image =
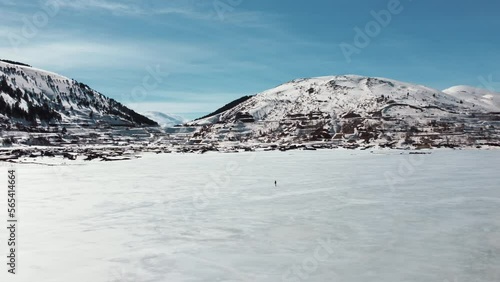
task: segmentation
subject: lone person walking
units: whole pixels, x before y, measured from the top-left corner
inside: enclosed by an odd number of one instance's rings
[[[274,185],[275,183],[275,187],[277,187],[277,181],[275,179]]]

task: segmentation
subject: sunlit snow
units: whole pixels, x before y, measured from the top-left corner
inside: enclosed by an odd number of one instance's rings
[[[256,153],[189,155],[144,155],[141,159],[119,162],[78,162],[63,166],[18,165],[20,222],[18,276],[7,275],[7,266],[2,262],[0,281],[44,282],[203,281],[298,281],[387,282],[418,281],[483,282],[500,281],[500,151],[434,151],[429,155],[411,155],[395,151],[337,151],[260,152]],[[5,180],[7,167],[3,165],[0,177]],[[0,230],[1,242],[5,242],[6,230]],[[4,262],[7,245],[3,244],[1,251]],[[1,193],[0,201],[5,204],[6,193]]]

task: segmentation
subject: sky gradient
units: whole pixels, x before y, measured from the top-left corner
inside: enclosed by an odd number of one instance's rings
[[[382,77],[421,84],[440,89],[463,84],[500,91],[500,16],[500,2],[492,0],[465,1],[405,0],[360,0],[342,1],[320,0],[303,1],[249,0],[148,0],[144,1],[122,0],[69,0],[35,1],[0,0],[0,58],[20,61],[84,82],[105,95],[116,99],[140,112],[153,110],[184,115],[189,118],[199,117],[239,97],[260,92],[297,78],[331,75],[353,74]]]

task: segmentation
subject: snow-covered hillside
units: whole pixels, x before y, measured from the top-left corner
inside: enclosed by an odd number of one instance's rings
[[[0,124],[11,124],[18,123],[30,126],[55,124],[62,125],[82,125],[91,126],[96,125],[157,126],[155,122],[127,108],[115,100],[106,97],[84,84],[60,75],[28,66],[0,61]]]
[[[477,88],[469,86],[455,86],[442,91],[456,98],[467,102],[474,105],[478,105],[482,108],[492,111],[499,111],[500,107],[500,93],[493,92],[485,89]]]
[[[375,78],[352,75],[346,75],[294,80],[245,100],[226,111],[189,123],[190,126],[200,128],[196,137],[203,140],[220,141],[228,140],[269,142],[280,141],[333,140],[356,142],[361,140],[368,144],[377,141],[403,143],[414,133],[448,133],[449,127],[455,127],[458,121],[465,127],[476,121],[468,118],[477,118],[476,114],[485,115],[483,119],[497,121],[499,117],[494,112],[500,112],[497,95],[476,90],[464,93],[452,89],[444,92],[424,86],[382,78]],[[416,142],[421,144],[421,137]]]
[[[212,121],[225,121],[236,117],[237,113],[246,112],[259,121],[271,121],[282,120],[294,114],[307,114],[311,112],[334,113],[338,116],[350,113],[356,113],[362,116],[370,116],[392,104],[400,104],[406,106],[408,115],[415,111],[408,106],[424,109],[430,107],[439,107],[443,113],[456,112],[467,112],[473,105],[473,99],[466,99],[459,95],[454,94],[458,92],[453,88],[444,92],[424,86],[411,84],[388,79],[363,77],[359,76],[349,75],[295,80],[259,94],[234,108],[217,116],[213,116],[198,122],[199,124],[208,123]],[[477,103],[477,110],[488,112],[500,110],[500,104],[493,107],[487,107],[481,103]],[[488,91],[480,92],[477,88],[470,92],[472,96],[485,96]]]
[[[5,147],[14,144],[34,145],[39,144],[53,145],[92,144],[115,145],[130,144],[178,147],[174,151],[247,150],[263,149],[312,148],[364,148],[376,146],[384,148],[412,148],[500,146],[500,94],[467,86],[458,86],[442,91],[428,87],[389,79],[350,75],[297,79],[253,96],[245,96],[229,103],[205,117],[188,123],[183,118],[156,112],[149,112],[141,115],[106,97],[84,84],[60,75],[17,63],[0,61],[0,130],[0,140]],[[28,133],[21,136],[17,131]],[[160,124],[162,128],[151,128]]]
[[[156,122],[162,127],[164,128],[168,128],[185,123],[188,121],[184,118],[180,116],[171,114],[167,114],[160,112],[151,111],[149,112],[145,112],[143,115]]]

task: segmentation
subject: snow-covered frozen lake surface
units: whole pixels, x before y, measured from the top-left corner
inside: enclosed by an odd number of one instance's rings
[[[433,151],[431,155],[411,155],[394,151],[337,151],[305,151],[191,155],[144,155],[141,159],[119,162],[94,162],[68,166],[18,165],[20,213],[19,254],[18,276],[7,275],[7,268],[3,262],[0,281],[49,282],[244,281],[294,281],[391,282],[416,281],[463,282],[500,281],[500,151]],[[0,232],[3,243],[7,235],[3,227]],[[3,244],[1,257],[5,257],[7,246]],[[6,179],[5,165],[1,173],[1,179]],[[6,193],[2,193],[0,199],[4,206]]]

